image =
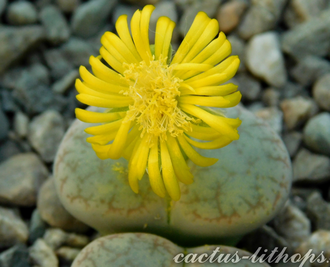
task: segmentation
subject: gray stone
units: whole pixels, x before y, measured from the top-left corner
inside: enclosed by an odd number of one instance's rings
[[[306,21],[310,20],[311,18],[319,16],[321,12],[327,8],[328,1],[326,0],[316,0],[312,1],[308,0],[293,0],[289,2],[288,6],[285,11],[284,16],[284,20],[287,25],[292,28],[293,27]]]
[[[267,108],[263,108],[253,113],[258,117],[261,118],[270,125],[270,126],[273,130],[279,134],[281,134],[282,130],[283,113],[277,108],[275,107],[271,107]]]
[[[204,0],[202,1],[195,1],[188,3],[190,4],[185,5],[184,12],[180,20],[178,27],[181,35],[185,36],[189,29],[194,19],[198,12],[202,11],[206,13],[211,18],[215,17],[218,8],[222,0]]]
[[[330,10],[323,12],[319,17],[311,19],[308,21],[297,26],[290,30],[285,32],[282,36],[282,47],[283,51],[287,53],[293,57],[297,59],[301,58],[307,55],[325,56],[329,52],[330,44]]]
[[[305,214],[298,208],[290,203],[288,203],[279,214],[275,217],[274,222],[275,229],[277,233],[284,237],[286,241],[288,241],[293,248],[298,247],[302,241],[306,240],[309,236],[311,232],[311,224],[309,220]]]
[[[235,35],[231,35],[227,38],[231,45],[232,49],[232,55],[238,55],[240,60],[240,64],[239,67],[238,72],[242,72],[246,70],[245,57],[245,42],[237,36]]]
[[[26,225],[23,220],[19,216],[17,211],[12,209],[1,207],[0,208],[0,249],[9,247],[19,243],[24,243],[27,241],[28,237],[28,229]]]
[[[36,241],[30,249],[30,259],[31,257],[33,263],[38,266],[41,267],[57,267],[59,266],[59,262],[54,252],[46,243],[41,237],[40,239],[36,240]]]
[[[304,96],[308,97],[309,95],[305,88],[299,84],[288,81],[283,87],[279,88],[278,89],[280,93],[281,98],[284,99],[288,99],[293,98],[297,96]]]
[[[114,9],[112,17],[112,23],[114,26],[118,18],[122,15],[127,15],[128,26],[130,30],[130,22],[133,15],[136,10],[139,9],[139,6],[137,6],[125,5],[120,3],[114,7]]]
[[[56,251],[56,255],[61,258],[67,261],[72,262],[78,255],[81,251],[81,249],[74,248],[63,246],[65,247],[62,247],[57,250]]]
[[[277,106],[278,106],[280,101],[280,92],[277,90],[273,88],[268,88],[265,90],[263,90],[262,95],[262,99],[263,103],[267,106],[272,106],[270,107]]]
[[[56,0],[56,3],[61,10],[66,13],[70,13],[72,12],[80,5],[81,1],[79,0]]]
[[[12,95],[12,92],[8,90],[1,88],[0,93],[0,97],[2,101],[2,107],[3,111],[8,112],[15,112],[19,109]]]
[[[259,34],[253,37],[249,42],[246,49],[246,64],[249,70],[256,76],[263,79],[269,84],[273,86],[278,87],[284,86],[287,80],[287,74],[286,69],[284,63],[284,59],[280,47],[278,35],[274,32],[266,32],[268,33]]]
[[[57,195],[54,184],[53,179],[50,179],[44,183],[41,189],[39,194],[37,206],[41,216],[48,224],[54,227],[60,228],[64,230],[80,232],[87,230],[87,226],[76,219],[70,214],[66,210],[61,203]]]
[[[286,127],[290,130],[302,125],[302,124],[306,122],[308,118],[309,118],[315,114],[315,102],[311,99],[306,98],[300,96],[290,99],[286,99],[281,102],[280,106],[283,112],[284,116],[284,120]]]
[[[40,26],[26,26],[22,27],[0,27],[0,59],[1,57],[0,65],[0,73],[2,73],[8,66],[27,52],[30,48],[34,46],[39,42],[44,39],[44,29]]]
[[[32,206],[36,204],[37,194],[41,185],[46,179],[48,175],[48,171],[44,165],[36,155],[32,153],[21,153],[10,158],[0,164],[0,201],[1,203],[25,206]]]
[[[157,4],[160,0],[127,0],[125,1],[132,4],[136,4],[141,5],[141,6],[150,4],[153,5]]]
[[[30,223],[29,228],[29,241],[30,243],[34,243],[38,238],[42,238],[44,235],[47,228],[47,224],[43,221],[38,210],[39,209],[35,209],[32,214]]]
[[[66,57],[66,56],[62,50],[58,49],[49,49],[44,52],[44,57],[47,64],[51,71],[51,76],[56,80],[60,79],[73,69],[73,64]],[[87,59],[82,59],[85,60]]]
[[[304,144],[312,150],[316,152],[330,156],[330,113],[326,112],[323,112],[314,117],[309,120],[304,129]]]
[[[29,73],[41,84],[49,85],[50,83],[50,74],[48,69],[44,65],[39,62],[40,63],[35,63],[31,65],[28,69]]]
[[[329,87],[330,81],[330,73],[327,73],[329,74],[323,76],[319,79],[316,82],[313,87],[313,97],[316,102],[319,106],[321,108],[325,110],[330,111],[330,85]]]
[[[54,0],[35,0],[35,4],[38,9],[41,9],[46,6],[50,5],[54,3]]]
[[[80,37],[87,38],[92,36],[96,34],[106,23],[106,21],[117,2],[117,0],[110,1],[106,0],[95,0],[93,1],[89,1],[82,4],[76,9],[74,13],[71,21],[71,25],[72,31],[75,35]]]
[[[27,136],[28,132],[29,118],[27,115],[20,111],[19,111],[15,113],[14,122],[14,127],[15,133],[19,136],[17,137],[23,138]]]
[[[0,131],[0,141],[6,139],[8,134],[9,128],[9,122],[6,115],[5,114],[2,110],[2,106],[0,104],[0,126],[1,124]]]
[[[30,267],[29,256],[28,250],[26,246],[22,244],[18,244],[0,254],[0,266],[3,267]]]
[[[37,22],[37,11],[33,4],[27,1],[17,1],[19,2],[14,2],[9,5],[7,11],[7,20],[9,24],[16,25],[23,25],[32,24]]]
[[[0,162],[4,161],[13,156],[17,154],[21,153],[21,151],[15,142],[11,140],[7,140],[7,141],[1,143],[0,148]]]
[[[217,20],[219,21],[220,31],[222,31],[225,33],[229,33],[235,29],[239,24],[242,16],[248,6],[248,2],[243,0],[235,0],[233,1],[227,2],[222,5],[219,9],[217,13]]]
[[[7,0],[0,0],[0,16],[1,16],[6,6],[7,2]]]
[[[56,6],[51,5],[44,7],[40,12],[40,19],[42,24],[45,28],[46,32],[46,37],[49,42],[54,45],[57,45],[64,42],[68,40],[70,36],[70,30],[68,25],[64,16],[61,12]]]
[[[246,73],[239,73],[230,81],[233,83],[237,85],[238,85],[238,89],[242,94],[242,98],[243,100],[254,101],[258,99],[260,95],[261,89],[261,85],[259,81],[250,75]]]
[[[300,59],[299,58],[297,65],[291,69],[290,73],[295,80],[300,84],[304,86],[308,86],[310,85],[319,78],[327,73],[330,73],[330,62],[327,60],[314,56],[307,56]]]
[[[330,179],[330,158],[312,153],[307,150],[303,148],[298,152],[293,162],[294,181],[318,182],[323,182],[326,180]]]
[[[56,82],[52,85],[52,91],[58,94],[63,94],[73,85],[75,81],[79,76],[79,72],[77,70],[73,70],[70,72],[61,79]]]
[[[301,145],[303,136],[302,133],[298,132],[290,132],[283,135],[283,140],[291,157],[293,157],[296,153]]]
[[[315,191],[308,197],[307,202],[307,213],[310,218],[316,229],[317,230],[323,229],[326,230],[330,230],[330,204],[328,203],[324,200],[319,192]]]
[[[279,19],[283,9],[287,1],[288,0],[267,0],[269,1],[261,0],[255,0],[251,2],[251,6],[248,10],[243,18],[238,30],[239,35],[244,39],[248,39],[253,36],[257,34],[271,30],[275,27]]]
[[[51,162],[54,160],[56,152],[64,134],[64,121],[61,115],[57,111],[49,110],[36,117],[32,120],[29,126],[29,131],[28,138],[32,146],[40,155],[45,162]]]
[[[66,242],[68,234],[62,230],[57,228],[49,228],[51,229],[47,229],[45,233],[43,238],[47,245],[54,250],[58,249],[61,246]]]
[[[66,60],[67,60],[71,63],[76,67],[80,67],[80,65],[89,66],[89,59],[92,54],[98,54],[98,53],[90,44],[79,38],[76,38],[72,37],[74,38],[70,38],[68,42],[64,44],[61,48],[62,53]]]

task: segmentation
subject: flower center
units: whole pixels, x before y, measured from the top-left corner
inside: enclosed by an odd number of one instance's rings
[[[134,104],[130,106],[127,115],[127,120],[134,120],[139,124],[142,131],[142,135],[148,134],[150,143],[155,137],[159,137],[163,140],[166,140],[166,134],[169,133],[174,137],[180,135],[185,131],[191,131],[191,118],[179,108],[177,99],[180,95],[179,87],[182,80],[174,76],[172,67],[165,64],[163,60],[153,60],[147,65],[145,61],[141,61],[140,63],[124,64],[126,71],[124,71],[124,77],[130,85],[128,91],[123,93],[129,96],[134,100]]]

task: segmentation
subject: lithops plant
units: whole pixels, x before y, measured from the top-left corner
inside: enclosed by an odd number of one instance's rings
[[[75,217],[104,234],[123,232],[149,232],[164,236],[176,242],[193,244],[218,243],[220,239],[232,238],[240,236],[262,225],[274,217],[281,208],[286,200],[290,189],[292,174],[290,159],[284,145],[278,135],[264,122],[242,107],[235,107],[228,110],[227,117],[239,117],[242,121],[240,128],[241,138],[223,149],[204,151],[205,155],[219,159],[217,163],[208,167],[197,167],[188,161],[191,171],[194,175],[194,183],[190,185],[181,185],[182,195],[180,201],[172,201],[168,198],[161,198],[154,193],[150,187],[147,173],[139,183],[140,189],[139,194],[134,193],[128,184],[127,163],[125,159],[113,160],[109,159],[100,160],[85,139],[89,136],[84,131],[87,125],[78,120],[73,123],[66,134],[59,148],[54,167],[55,183],[59,197],[66,209]]]
[[[105,266],[110,267],[120,267],[124,266],[135,267],[152,267],[159,266],[170,267],[174,266],[179,267],[192,267],[203,266],[207,267],[211,266],[244,267],[256,266],[257,267],[269,267],[267,263],[253,262],[247,259],[251,254],[245,251],[233,247],[221,246],[206,246],[187,249],[176,245],[168,240],[158,236],[150,234],[138,233],[128,233],[124,234],[116,234],[103,237],[95,240],[82,250],[73,263],[71,267],[91,267],[89,266],[101,267]]]

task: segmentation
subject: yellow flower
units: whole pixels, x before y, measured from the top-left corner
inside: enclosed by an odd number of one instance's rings
[[[107,31],[101,38],[100,56],[90,58],[93,75],[82,65],[79,71],[83,82],[77,78],[76,87],[78,92],[77,99],[84,104],[108,109],[104,113],[94,112],[76,108],[76,115],[82,122],[103,124],[90,127],[84,131],[93,136],[87,139],[100,159],[117,159],[124,156],[129,162],[129,184],[136,194],[139,189],[138,182],[147,170],[152,189],[158,196],[165,197],[167,191],[172,200],[178,200],[180,196],[179,182],[189,184],[193,182],[193,177],[186,163],[186,157],[199,166],[209,166],[215,163],[218,159],[202,157],[193,147],[204,149],[218,149],[239,138],[237,128],[242,122],[238,119],[227,118],[220,112],[208,107],[228,108],[237,105],[242,97],[235,84],[223,84],[234,76],[239,66],[238,56],[230,56],[231,46],[222,31],[219,35],[219,25],[215,19],[211,19],[203,12],[198,13],[189,31],[173,57],[170,44],[175,23],[166,17],[162,17],[157,21],[154,47],[149,45],[149,22],[154,6],[149,5],[134,13],[131,22],[131,35],[128,26],[126,15],[120,16],[115,24],[118,35]]]

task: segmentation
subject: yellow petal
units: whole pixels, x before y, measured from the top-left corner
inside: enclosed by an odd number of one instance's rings
[[[120,126],[124,119],[121,119],[116,121],[102,125],[97,126],[93,126],[85,129],[85,132],[92,135],[100,135],[105,134],[109,132],[111,132],[115,130],[119,129]]]
[[[156,26],[155,39],[155,59],[158,60],[161,54],[162,54],[166,32],[171,20],[167,17],[160,17],[157,22]]]
[[[131,121],[127,121],[129,122],[123,122],[120,127],[112,144],[108,152],[108,157],[112,159],[118,159],[121,157],[128,135],[131,125]]]
[[[103,145],[106,145],[116,137],[117,132],[115,129],[115,131],[107,133],[107,134],[100,135],[96,135],[92,137],[89,137],[85,140],[89,143],[105,146]]]
[[[232,93],[236,91],[237,91],[238,86],[231,83],[227,84],[218,86],[211,86],[195,88],[196,89],[192,92],[187,90],[181,90],[181,95],[185,95],[189,94],[196,95],[200,95],[219,96],[224,96]]]
[[[141,180],[144,174],[146,169],[149,152],[150,149],[147,140],[147,136],[146,134],[143,138],[134,154],[133,154],[129,164],[129,168],[134,170],[134,175],[138,178],[136,179]]]
[[[107,99],[99,97],[86,94],[80,94],[75,97],[82,103],[88,105],[105,108],[113,108],[126,107],[133,103],[133,99],[126,97],[127,98],[113,96],[113,97]]]
[[[149,24],[152,12],[154,11],[155,7],[152,5],[147,5],[142,9],[141,16],[140,26],[141,36],[142,42],[146,51],[148,58],[151,59],[152,57],[150,48],[149,37]]]
[[[178,139],[179,142],[181,147],[189,159],[194,163],[199,166],[204,167],[210,166],[214,164],[218,161],[218,159],[212,158],[208,158],[201,155],[193,149],[183,136],[179,136]]]
[[[128,169],[129,169],[128,174],[129,183],[132,190],[136,193],[138,193],[139,189],[138,182],[139,181],[138,176],[137,176],[134,168],[131,168],[131,163],[132,161],[130,159]],[[134,148],[132,152],[131,158],[135,158],[136,156],[136,154],[141,143],[141,138],[137,138],[137,139],[135,143]]]
[[[106,145],[106,146],[95,144],[91,144],[93,149],[98,157],[103,160],[108,158],[107,154],[108,152],[109,147],[110,149],[110,145]]]
[[[165,186],[165,187],[171,198],[175,201],[179,200],[181,195],[180,190],[179,184],[177,178],[176,178],[172,163],[168,150],[167,146],[165,142],[161,142],[160,144],[161,148],[161,155],[162,171],[163,179]]]
[[[183,96],[179,98],[179,103],[182,104],[194,104],[202,106],[215,107],[224,108],[222,107],[227,107],[230,102],[230,101],[221,96],[210,97],[198,96]]]
[[[226,146],[232,142],[233,141],[229,138],[225,136],[222,136],[210,142],[198,142],[191,139],[186,136],[184,136],[187,141],[192,145],[198,148],[205,149],[218,149],[223,147]]]
[[[187,80],[184,82],[191,86],[196,88],[197,87],[208,86],[217,85],[222,83],[228,80],[228,76],[224,73],[216,73],[218,74],[214,74],[204,77],[203,77],[200,79],[194,79],[193,81],[189,80]]]
[[[194,138],[201,140],[208,141],[216,139],[220,137],[221,136],[219,132],[215,131],[213,128],[209,127],[197,126],[199,125],[192,124],[192,131],[186,132],[186,134]]]
[[[122,74],[125,70],[123,66],[122,62],[118,61],[114,56],[109,53],[106,48],[102,46],[99,51],[101,56],[104,58],[104,59],[113,69]]]
[[[76,118],[80,120],[87,123],[100,123],[109,122],[120,119],[122,114],[123,115],[127,113],[125,112],[103,113],[95,112],[78,108],[75,109]]]

